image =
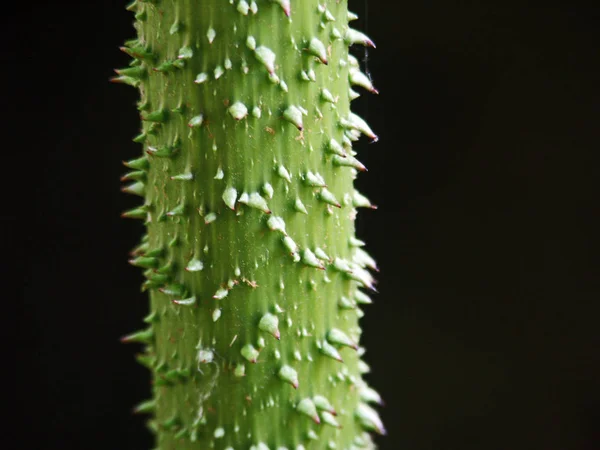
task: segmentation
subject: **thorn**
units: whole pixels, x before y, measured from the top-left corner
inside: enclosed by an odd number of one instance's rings
[[[184,46],[178,52],[178,54],[177,58],[181,60],[182,59],[188,59],[192,58],[193,54],[193,50],[192,48],[188,46]]]
[[[149,343],[153,340],[154,334],[152,328],[148,328],[148,329],[135,332],[129,335],[123,337],[119,340],[123,343]]]
[[[334,408],[326,397],[319,395],[317,395],[313,397],[313,401],[318,410],[326,411],[335,416],[337,414]]]
[[[184,215],[185,211],[185,205],[186,204],[182,203],[178,205],[173,209],[165,214],[169,217],[173,217],[180,216]]]
[[[150,60],[148,61],[154,60],[155,56],[153,53],[147,51],[142,47],[138,45],[134,47],[129,47],[125,46],[119,47],[120,50],[132,57],[137,59],[144,60]]]
[[[342,331],[338,329],[334,328],[327,333],[327,339],[329,343],[334,344],[340,346],[345,346],[355,349],[353,350],[358,350],[358,345],[349,337]]]
[[[116,77],[113,77],[109,78],[109,82],[111,82],[117,84],[125,84],[136,88],[139,87],[140,81],[134,78],[125,76],[120,76]]]
[[[154,412],[156,407],[156,402],[153,398],[152,400],[145,401],[135,406],[133,410],[132,411],[133,414],[149,414]]]
[[[370,431],[374,431],[381,435],[385,435],[386,431],[382,422],[378,414],[374,409],[361,402],[355,411],[355,416],[358,420],[361,425],[366,429]]]
[[[192,173],[190,172],[185,172],[187,173],[182,173],[177,175],[171,176],[170,179],[174,181],[188,181],[193,180],[194,177]]]
[[[341,208],[341,205],[337,200],[333,193],[332,193],[326,188],[322,188],[319,194],[319,199],[329,204],[338,208]]]
[[[366,403],[375,403],[383,406],[383,401],[379,393],[372,388],[365,384],[360,387],[359,391],[359,395],[361,400]]]
[[[277,231],[281,232],[284,236],[288,236],[285,230],[285,223],[283,219],[281,217],[277,216],[271,216],[267,221],[267,225],[271,231]]]
[[[351,68],[348,73],[349,81],[351,84],[365,88],[368,91],[374,94],[379,94],[379,92],[373,85],[369,77],[357,68]]]
[[[222,195],[222,198],[227,207],[228,207],[232,210],[235,210],[235,204],[237,197],[237,190],[234,188],[230,186],[230,187],[226,188]]]
[[[291,13],[291,11],[290,0],[271,0],[271,1],[280,5],[284,12],[287,17],[290,17]]]
[[[151,370],[153,369],[156,363],[156,357],[151,355],[143,354],[137,354],[135,357],[138,363]]]
[[[322,187],[326,189],[327,185],[324,180],[320,174],[314,174],[313,172],[309,171],[304,175],[304,181],[308,186],[315,187]]]
[[[255,49],[255,56],[259,62],[261,62],[266,68],[269,74],[273,74],[275,70],[275,62],[276,56],[274,52],[269,48],[264,46],[260,46]]]
[[[324,410],[321,414],[321,418],[322,418],[324,423],[327,424],[336,428],[341,428],[341,425],[340,425],[332,414]]]
[[[173,299],[172,302],[173,303],[177,305],[186,306],[190,306],[196,303],[196,297],[194,296],[191,297],[186,299],[181,299],[179,300]]]
[[[233,104],[233,105],[229,107],[228,111],[233,118],[238,121],[242,119],[247,116],[248,112],[248,110],[246,106],[242,103],[238,101]]]
[[[345,159],[348,156],[341,144],[333,138],[331,138],[329,142],[327,147],[330,152],[333,153],[341,158]]]
[[[345,34],[344,38],[345,42],[349,45],[357,44],[361,44],[365,46],[369,46],[373,48],[377,48],[374,43],[368,36],[361,32],[352,28],[348,28]]]
[[[266,201],[259,193],[255,192],[250,194],[244,193],[239,197],[238,202],[246,205],[260,210],[267,214],[271,214],[271,210],[270,210]]]
[[[195,272],[202,271],[204,267],[204,265],[202,261],[198,259],[192,258],[188,263],[185,269],[186,271],[191,272]]]
[[[278,317],[271,313],[267,313],[262,316],[259,322],[258,327],[259,329],[272,335],[278,340],[280,340],[280,332],[278,328],[279,321]]]
[[[322,63],[326,65],[328,64],[327,57],[327,51],[325,45],[318,38],[314,37],[310,40],[307,50],[311,54],[319,59]]]
[[[167,121],[168,117],[168,113],[166,109],[161,109],[163,110],[157,110],[149,113],[144,117],[142,117],[142,120],[150,122],[160,123],[164,123]]]
[[[298,130],[303,131],[303,124],[302,113],[300,109],[294,105],[290,105],[283,113],[283,118],[294,125]]]
[[[240,351],[243,357],[247,360],[253,364],[257,362],[258,357],[260,353],[252,344],[246,344]]]
[[[138,181],[145,182],[146,180],[146,172],[142,170],[136,170],[138,171],[133,171],[128,173],[124,175],[120,178],[120,181]]]
[[[348,155],[348,157],[341,157],[335,154],[332,159],[332,163],[337,166],[342,166],[351,167],[363,172],[367,171],[367,169],[362,163],[352,156]]]
[[[158,316],[156,311],[154,311],[149,314],[143,319],[144,323],[150,324],[158,321]]]
[[[147,157],[145,156],[139,158],[127,161],[123,161],[122,164],[131,169],[138,170],[147,170],[149,167],[149,162]]]
[[[142,143],[146,140],[147,136],[148,135],[144,132],[142,132],[140,133],[132,139],[132,141],[138,143]]]
[[[326,341],[323,341],[321,346],[319,350],[324,354],[324,355],[343,363],[344,362],[338,350]]]
[[[145,196],[145,187],[144,183],[140,182],[136,182],[134,183],[129,185],[122,188],[121,191],[125,193],[136,195],[143,197]]]
[[[141,207],[136,208],[123,212],[121,215],[122,218],[141,219],[143,219],[142,220],[147,218],[147,207],[143,206]]]
[[[283,365],[279,370],[278,375],[281,380],[290,384],[296,389],[298,388],[299,384],[298,379],[298,375],[295,369],[287,365]]]
[[[190,119],[190,120],[187,125],[191,128],[197,128],[201,126],[204,120],[203,116],[204,115],[200,114]]]
[[[182,284],[175,283],[166,286],[159,289],[159,293],[160,292],[166,295],[178,297],[183,297],[187,294],[186,289]]]
[[[220,300],[224,298],[228,295],[229,290],[225,288],[219,288],[212,297],[213,298],[217,300]]]
[[[162,157],[169,158],[173,156],[178,150],[178,148],[174,146],[166,146],[159,148],[148,146],[146,153],[154,157]]]
[[[296,407],[297,411],[311,418],[316,424],[320,424],[321,422],[318,414],[317,409],[312,399],[307,397],[301,400]]]
[[[134,266],[148,269],[151,268],[156,268],[158,265],[158,259],[154,257],[152,257],[140,256],[140,257],[133,259],[129,260],[129,263]]]
[[[146,74],[146,70],[143,67],[139,66],[135,66],[133,67],[129,67],[121,69],[114,69],[115,73],[122,76],[130,77],[136,79],[140,79]]]
[[[309,248],[306,248],[302,253],[302,259],[301,259],[304,264],[321,270],[325,270],[325,268],[322,263],[316,256]]]

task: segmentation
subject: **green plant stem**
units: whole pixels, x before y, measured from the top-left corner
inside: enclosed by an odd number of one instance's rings
[[[125,191],[142,196],[145,204],[123,215],[144,220],[148,231],[130,262],[144,269],[152,306],[147,329],[123,338],[147,345],[139,360],[153,371],[153,399],[137,408],[154,416],[150,423],[160,449],[278,449],[373,448],[368,431],[385,432],[377,415],[367,403],[380,401],[377,394],[360,378],[368,368],[361,358],[358,304],[371,301],[359,288],[373,289],[373,280],[367,269],[376,267],[355,236],[355,208],[371,204],[353,189],[353,179],[363,167],[354,157],[351,145],[361,132],[376,140],[368,125],[350,112],[350,82],[374,90],[347,52],[349,43],[371,44],[367,37],[349,28],[346,1],[293,0],[290,11],[285,1],[167,0],[138,2],[128,8],[135,12],[138,37],[123,49],[134,58],[131,66],[118,72],[117,81],[140,87],[143,130],[135,140],[143,144],[144,156],[127,164],[132,168]]]

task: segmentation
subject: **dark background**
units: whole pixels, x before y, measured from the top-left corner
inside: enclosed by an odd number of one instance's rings
[[[354,105],[382,138],[376,145],[361,143],[361,159],[370,170],[357,184],[379,207],[379,211],[362,211],[358,221],[359,233],[381,266],[379,294],[362,321],[368,361],[374,369],[367,379],[382,393],[387,404],[381,411],[390,436],[378,440],[382,449],[437,450],[563,450],[600,448],[600,375],[598,222],[593,213],[598,204],[599,80],[600,8],[571,2],[546,2],[544,7],[508,6],[502,1],[473,2],[452,0],[400,1],[370,0],[367,24],[364,0],[350,1],[351,8],[363,17],[355,27],[367,31],[379,47],[369,52],[368,68],[381,95],[359,98]],[[137,155],[140,147],[130,141],[139,126],[134,89],[107,83],[113,69],[128,62],[117,46],[134,35],[131,15],[115,0],[74,4],[68,8],[54,2],[23,2],[20,11],[4,11],[4,72],[15,79],[4,87],[6,94],[19,93],[14,104],[8,102],[9,128],[21,132],[16,144],[5,144],[4,151],[24,155],[16,190],[31,189],[34,195],[20,200],[25,216],[4,210],[1,218],[19,234],[28,222],[36,225],[20,239],[6,238],[4,244],[17,249],[17,276],[4,284],[19,288],[18,302],[5,298],[18,312],[3,317],[11,336],[5,346],[18,350],[17,362],[4,370],[17,375],[17,383],[3,386],[18,399],[11,413],[20,432],[14,448],[109,449],[145,449],[153,446],[141,418],[130,415],[130,407],[148,395],[148,372],[133,361],[134,348],[119,344],[118,337],[138,327],[146,309],[146,296],[139,294],[140,272],[127,264],[127,253],[142,233],[141,225],[120,219],[119,213],[137,202],[120,192],[121,161]]]

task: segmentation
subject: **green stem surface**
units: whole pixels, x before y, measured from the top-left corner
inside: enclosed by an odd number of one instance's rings
[[[153,371],[153,399],[138,406],[139,411],[153,414],[150,426],[157,435],[158,449],[345,449],[374,448],[368,431],[385,432],[377,415],[367,403],[380,401],[377,394],[360,377],[369,369],[360,358],[359,304],[371,301],[359,288],[373,289],[373,280],[367,269],[376,267],[354,234],[355,208],[371,204],[353,189],[353,179],[363,167],[354,157],[351,145],[361,132],[376,140],[368,125],[350,112],[351,82],[375,91],[368,80],[362,79],[355,59],[348,55],[348,44],[370,42],[367,37],[349,28],[346,1],[292,0],[290,10],[286,1],[171,0],[137,2],[128,8],[135,12],[138,37],[123,49],[135,59],[115,80],[140,87],[143,131],[135,140],[143,144],[144,157],[127,163],[133,170],[124,178],[131,180],[124,190],[144,197],[144,205],[123,215],[144,219],[148,229],[131,262],[145,270],[144,288],[150,292],[151,312],[147,318],[148,328],[123,339],[147,344],[139,359]]]

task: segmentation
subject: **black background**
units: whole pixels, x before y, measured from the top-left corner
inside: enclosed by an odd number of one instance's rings
[[[401,1],[370,0],[367,22],[364,0],[350,1],[351,8],[363,17],[355,27],[367,31],[379,46],[368,53],[368,68],[381,95],[359,98],[354,105],[382,138],[378,144],[361,143],[361,159],[371,171],[359,178],[358,187],[380,206],[378,211],[361,211],[358,229],[381,266],[379,294],[362,321],[368,361],[374,370],[368,377],[387,402],[381,412],[390,436],[378,440],[381,449],[500,450],[600,449],[600,376],[598,222],[593,214],[598,202],[599,41],[600,7],[545,2],[543,7],[509,6],[503,1],[474,2],[453,0]],[[141,225],[120,219],[119,213],[137,202],[120,192],[121,161],[137,155],[140,147],[130,141],[139,126],[134,89],[107,83],[113,69],[128,62],[117,46],[134,35],[131,15],[115,0],[74,4],[68,8],[54,2],[23,2],[19,11],[5,11],[4,72],[15,79],[4,87],[7,95],[17,92],[16,101],[5,106],[17,144],[5,144],[4,150],[24,157],[17,184],[4,193],[12,198],[31,188],[32,194],[19,198],[23,216],[8,208],[1,216],[14,230],[3,243],[17,249],[18,275],[5,283],[19,288],[16,317],[5,315],[5,330],[12,330],[4,345],[19,352],[16,364],[4,370],[17,375],[17,383],[4,386],[17,400],[11,413],[20,432],[14,448],[109,449],[144,449],[153,446],[141,419],[130,414],[131,406],[149,395],[148,372],[133,361],[134,348],[119,344],[118,337],[138,327],[146,309],[146,296],[139,294],[140,272],[127,264],[127,253],[142,233]],[[35,224],[21,239],[12,239],[29,224]]]

